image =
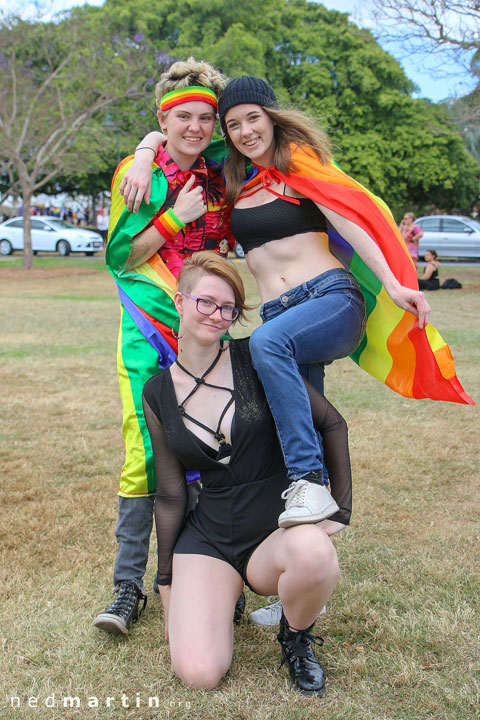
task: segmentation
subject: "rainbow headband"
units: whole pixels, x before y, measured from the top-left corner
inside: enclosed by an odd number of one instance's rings
[[[170,109],[173,107],[183,103],[195,101],[201,101],[212,105],[216,111],[218,102],[216,95],[213,90],[199,86],[191,86],[185,88],[177,89],[167,93],[160,99],[160,110],[165,111]]]

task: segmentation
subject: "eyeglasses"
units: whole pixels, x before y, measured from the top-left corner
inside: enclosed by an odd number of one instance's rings
[[[222,319],[228,321],[234,321],[240,314],[240,310],[234,306],[226,305],[221,306],[210,300],[196,297],[187,293],[182,292],[183,295],[195,300],[196,302],[196,308],[199,313],[209,316],[213,314],[219,309]]]

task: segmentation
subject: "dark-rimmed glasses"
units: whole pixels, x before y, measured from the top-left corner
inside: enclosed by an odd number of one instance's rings
[[[196,308],[199,313],[209,316],[213,314],[219,309],[222,319],[228,321],[234,321],[240,314],[240,310],[234,306],[226,305],[221,306],[212,301],[212,300],[196,297],[188,293],[182,292],[183,295],[195,300],[196,302]]]

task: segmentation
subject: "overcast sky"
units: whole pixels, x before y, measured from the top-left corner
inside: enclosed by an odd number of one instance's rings
[[[467,77],[460,75],[460,69],[449,63],[444,63],[442,67],[442,78],[435,69],[438,59],[433,59],[429,61],[423,57],[421,61],[416,57],[405,57],[402,49],[389,46],[387,50],[401,63],[408,77],[419,86],[420,91],[414,94],[415,97],[425,97],[437,102],[451,96],[465,93],[474,88]],[[362,27],[369,27],[368,10],[369,0],[319,0],[327,8],[350,13],[353,21]],[[35,5],[28,0],[0,0],[0,9],[12,10],[21,8],[24,12]],[[81,0],[51,0],[48,5],[51,14],[82,4]],[[105,0],[88,0],[88,4],[97,5],[102,5]]]

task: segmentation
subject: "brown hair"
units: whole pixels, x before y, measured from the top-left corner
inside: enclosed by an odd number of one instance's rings
[[[155,88],[155,94],[157,107],[160,108],[160,103],[162,96],[171,91],[191,86],[201,86],[213,90],[217,96],[220,96],[225,86],[227,78],[217,71],[208,63],[204,61],[197,61],[192,56],[186,61],[179,61],[175,63],[165,72],[161,75],[160,79]]]
[[[331,159],[330,144],[326,133],[318,127],[314,120],[301,111],[276,109],[265,107],[261,107],[274,123],[274,140],[275,144],[274,165],[281,172],[285,174],[292,171],[291,144],[309,147],[323,165]],[[225,200],[232,205],[240,193],[246,177],[245,164],[245,157],[234,146],[227,132],[225,140],[230,152],[225,164],[224,173],[226,188]]]
[[[432,250],[427,250],[427,252],[430,252],[433,256],[435,260],[438,259],[438,255],[436,251],[437,250],[430,249]]]
[[[185,292],[190,293],[198,280],[203,276],[207,274],[212,274],[224,280],[233,290],[235,301],[235,307],[240,310],[240,315],[234,322],[245,318],[245,311],[253,309],[254,306],[247,305],[245,299],[245,291],[242,279],[234,265],[214,251],[208,250],[193,253],[192,256],[186,259],[178,277],[177,288],[179,292]]]

